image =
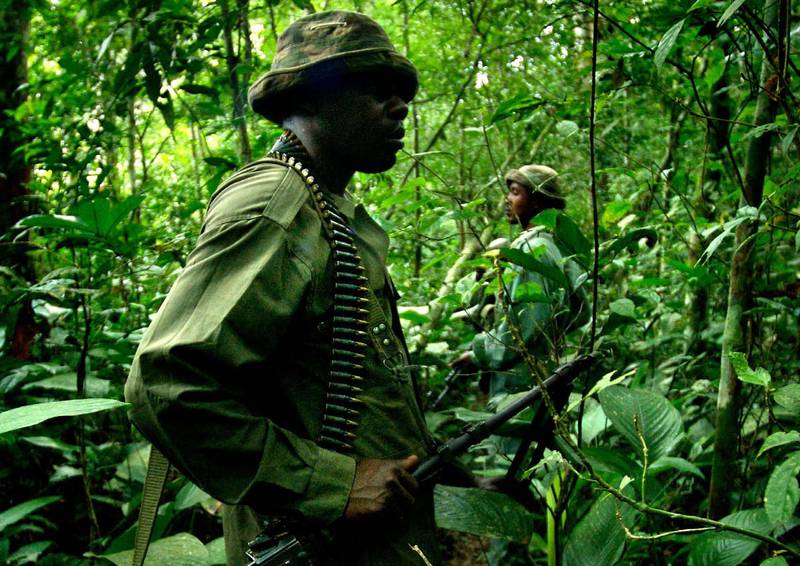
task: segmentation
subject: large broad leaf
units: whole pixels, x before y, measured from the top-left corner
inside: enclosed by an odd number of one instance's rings
[[[604,411],[614,426],[636,450],[640,458],[643,458],[642,438],[648,449],[648,460],[653,462],[669,453],[681,438],[683,433],[680,414],[663,395],[649,390],[631,389],[621,386],[611,386],[600,392],[599,397]]]
[[[522,116],[528,114],[533,110],[544,104],[544,100],[532,97],[526,93],[519,93],[511,98],[500,103],[491,118],[489,123],[493,124],[516,114]]]
[[[771,381],[771,377],[768,371],[761,367],[759,367],[754,370],[750,368],[745,354],[741,352],[729,352],[727,355],[736,372],[737,378],[741,381],[748,383],[765,387],[769,385]]]
[[[27,501],[6,510],[0,513],[0,533],[7,527],[17,522],[35,511],[60,499],[60,496],[46,496]]]
[[[764,442],[756,457],[760,457],[766,451],[776,447],[792,443],[800,443],[800,432],[794,430],[787,432],[776,432],[767,437]]]
[[[473,488],[462,488],[440,485],[435,487],[435,512],[437,527],[493,538],[527,543],[530,539],[533,528],[533,515],[512,499],[504,494]]]
[[[200,540],[188,533],[179,533],[167,538],[159,540],[150,545],[144,564],[146,566],[209,566],[209,551]],[[128,566],[132,563],[133,549],[109,555],[101,556],[119,566]]]
[[[600,566],[617,564],[623,553],[626,540],[626,536],[617,516],[618,508],[624,522],[629,529],[637,512],[629,506],[618,502],[613,496],[604,492],[592,506],[587,514],[579,521],[570,534],[564,549],[563,566]]]
[[[705,479],[701,470],[694,464],[682,458],[667,456],[663,456],[651,464],[648,468],[648,474],[657,474],[660,472],[667,470],[676,470],[680,472],[691,474],[701,479]]]
[[[0,413],[0,434],[20,429],[38,424],[51,418],[82,415],[129,406],[129,404],[113,399],[80,399],[41,403],[16,408]]]
[[[59,391],[77,393],[77,377],[75,372],[68,372],[26,384],[22,388],[23,391],[32,390]],[[85,381],[85,393],[87,397],[98,398],[107,397],[110,390],[110,381],[89,375]]]
[[[505,259],[528,270],[535,272],[552,281],[559,287],[569,290],[570,286],[569,280],[562,270],[552,265],[545,264],[534,257],[533,255],[517,249],[511,248],[501,248],[499,251],[500,256]]]
[[[792,384],[779,388],[774,394],[774,399],[777,404],[791,411],[798,413],[800,413],[800,384]]]
[[[800,499],[800,487],[797,480],[797,475],[800,470],[800,452],[795,452],[785,461],[776,467],[769,478],[765,491],[764,504],[767,515],[772,524],[776,525],[786,522],[792,517]]]
[[[722,531],[703,533],[690,540],[689,566],[736,566],[748,558],[761,544],[759,540],[731,532]],[[721,522],[730,525],[756,532],[760,534],[768,534],[772,527],[763,508],[740,511],[723,518]]]
[[[205,545],[209,555],[209,566],[225,566],[227,562],[225,553],[224,540],[222,536]]]

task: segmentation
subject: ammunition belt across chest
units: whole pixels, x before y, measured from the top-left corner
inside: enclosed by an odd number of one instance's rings
[[[363,363],[370,338],[368,333],[370,292],[364,266],[354,241],[352,228],[329,195],[322,191],[311,172],[296,157],[274,151],[267,156],[281,161],[297,171],[303,178],[322,222],[326,237],[331,247],[334,271],[333,294],[333,308],[331,324],[331,353],[328,386],[325,399],[320,433],[317,442],[320,446],[341,453],[346,453],[352,450],[363,402],[360,398],[365,370]]]

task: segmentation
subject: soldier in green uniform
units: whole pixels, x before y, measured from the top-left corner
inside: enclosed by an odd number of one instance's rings
[[[355,171],[378,172],[390,169],[403,145],[403,121],[418,86],[416,68],[395,49],[380,25],[364,15],[341,10],[310,15],[293,23],[279,39],[271,70],[251,87],[248,100],[255,111],[286,129],[268,156],[239,169],[212,197],[198,243],[143,339],[132,366],[125,392],[134,424],[193,482],[225,503],[223,517],[228,564],[245,564],[246,543],[260,531],[263,515],[286,515],[302,519],[312,529],[332,528],[336,539],[324,550],[331,564],[425,564],[413,545],[437,564],[431,488],[420,488],[412,476],[413,467],[435,449],[424,422],[396,310],[396,292],[385,268],[389,237],[345,189]]]
[[[559,185],[558,172],[544,165],[526,165],[506,173],[507,192],[505,202],[506,217],[510,224],[520,226],[522,232],[509,247],[532,254],[542,263],[563,272],[569,284],[568,289],[555,284],[553,280],[533,271],[514,265],[516,275],[508,288],[508,300],[528,351],[546,367],[551,365],[561,348],[565,333],[589,320],[589,306],[581,284],[586,272],[561,251],[554,237],[544,226],[531,224],[536,215],[548,209],[564,210],[566,204]],[[489,380],[489,395],[526,390],[534,385],[528,368],[510,334],[506,319],[491,330],[476,335],[470,348],[450,364],[464,372],[483,370],[493,372]]]

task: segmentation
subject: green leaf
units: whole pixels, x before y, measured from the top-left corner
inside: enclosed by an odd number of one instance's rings
[[[653,462],[668,454],[680,440],[683,434],[680,414],[663,395],[650,390],[632,389],[617,385],[609,387],[598,393],[604,411],[614,426],[634,448],[641,460],[643,456],[642,444],[633,420],[638,420],[638,428],[648,448],[648,460]]]
[[[204,85],[196,84],[183,84],[180,89],[190,94],[201,94],[210,97],[216,101],[219,97],[219,93],[216,89]]]
[[[157,541],[150,545],[145,561],[143,566],[209,566],[209,551],[200,540],[188,533],[180,533]],[[108,555],[101,556],[119,566],[128,566],[132,563],[133,549]]]
[[[237,164],[227,159],[221,157],[215,156],[210,156],[202,159],[208,164],[218,168],[228,170],[232,170],[237,168]]]
[[[569,137],[577,133],[580,129],[577,123],[573,121],[567,120],[562,120],[556,124],[555,129],[561,136],[565,137]]]
[[[610,312],[615,313],[621,316],[633,319],[637,319],[635,309],[635,305],[631,299],[623,298],[614,301],[608,305]]]
[[[534,523],[533,515],[508,496],[501,493],[472,488],[463,488],[441,485],[436,485],[434,494],[436,523],[438,527],[498,539],[527,543],[530,539]]]
[[[744,135],[742,136],[741,141],[744,141],[751,138],[760,138],[763,134],[777,130],[781,129],[781,126],[775,123],[768,123],[755,127],[750,130]]]
[[[781,147],[784,154],[788,153],[800,126],[796,124],[789,128],[786,134],[783,138],[781,142]]]
[[[77,393],[77,378],[75,372],[69,372],[50,377],[37,381],[25,384],[22,388],[23,391],[40,389],[50,391],[60,391]],[[110,381],[91,376],[86,376],[85,385],[86,396],[96,398],[107,397],[110,389]]]
[[[761,562],[759,566],[789,566],[788,562],[781,556],[775,556],[765,560]]]
[[[42,448],[52,449],[64,452],[70,452],[78,450],[79,446],[72,445],[50,437],[44,436],[38,436],[34,437],[30,436],[22,437],[20,439],[33,445]]]
[[[717,24],[717,27],[721,27],[743,4],[745,0],[734,0],[723,13],[720,19]]]
[[[701,479],[705,479],[704,475],[700,469],[694,464],[682,458],[667,456],[663,456],[648,466],[648,474],[657,474],[662,471],[672,469],[691,474]]]
[[[91,228],[81,219],[75,216],[67,215],[37,215],[29,215],[21,220],[14,226],[18,228],[23,227],[35,227],[74,230],[85,232],[90,232]]]
[[[19,521],[35,511],[41,508],[61,499],[60,496],[46,496],[30,500],[10,508],[0,513],[0,533],[7,527]]]
[[[563,566],[610,566],[618,564],[624,550],[626,539],[626,535],[616,515],[619,506],[623,522],[630,526],[636,513],[631,507],[625,504],[617,503],[613,496],[607,493],[602,493],[592,506],[589,511],[575,526],[569,536],[564,549]]]
[[[569,255],[575,255],[587,265],[592,252],[592,245],[582,232],[580,228],[572,218],[565,214],[559,212],[556,216],[556,220],[555,235],[560,248]]]
[[[604,226],[609,227],[616,223],[629,213],[632,207],[632,203],[628,201],[620,200],[617,201],[613,201],[608,204],[602,214],[602,222]]]
[[[638,228],[627,232],[613,241],[608,247],[606,254],[610,258],[626,248],[632,252],[637,251],[639,241],[644,238],[648,247],[652,248],[658,240],[658,234],[653,228]]]
[[[175,510],[178,511],[192,507],[211,498],[208,494],[191,482],[188,482],[177,494],[175,498]]]
[[[729,352],[728,357],[737,374],[738,379],[743,382],[766,387],[771,383],[771,375],[763,368],[759,367],[753,370],[749,367],[745,354],[741,352]]]
[[[505,247],[499,250],[500,256],[505,259],[528,270],[538,273],[557,284],[560,288],[569,289],[571,285],[563,271],[554,266],[546,264],[534,258],[533,255],[517,249]]]
[[[654,60],[656,67],[660,69],[671,51],[677,38],[681,31],[685,20],[682,19],[668,30],[661,39],[655,51]]]
[[[771,524],[776,525],[786,522],[792,517],[800,499],[800,487],[796,477],[800,469],[800,452],[794,452],[788,459],[777,466],[770,476],[764,494],[764,507]]]
[[[223,566],[227,565],[226,558],[224,541],[224,537],[220,537],[210,542],[205,545],[209,555],[209,566]]]
[[[792,443],[800,442],[800,432],[794,430],[787,432],[776,432],[767,437],[764,442],[756,457],[760,457],[766,451],[776,447]]]
[[[40,541],[25,545],[15,551],[12,555],[8,557],[8,564],[16,564],[37,563],[39,556],[48,548],[52,545],[53,541]]]
[[[696,0],[689,9],[688,12],[689,12],[706,7],[710,5],[713,5],[716,0]]]
[[[800,413],[800,384],[790,384],[780,388],[774,392],[773,397],[777,404],[787,409],[796,413]]]
[[[735,566],[745,561],[761,544],[759,540],[736,533],[723,531],[704,533],[691,539],[689,546],[689,566]],[[736,512],[722,519],[722,523],[742,528],[762,534],[767,534],[773,529],[763,508],[758,508]]]
[[[489,124],[493,124],[516,114],[521,115],[527,115],[533,110],[543,105],[545,102],[544,100],[532,97],[528,93],[521,92],[511,98],[500,103],[490,119]]]
[[[76,416],[129,406],[129,404],[113,399],[78,399],[72,400],[49,402],[28,405],[8,410],[0,414],[0,434],[32,426],[53,418],[71,416]]]

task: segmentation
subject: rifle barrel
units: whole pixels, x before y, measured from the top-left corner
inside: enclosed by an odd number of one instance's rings
[[[501,426],[540,398],[542,393],[540,387],[534,387],[525,395],[513,402],[503,409],[482,422],[469,426],[462,435],[454,438],[442,445],[437,453],[420,464],[413,474],[417,480],[423,482],[431,479],[440,471],[442,467],[456,456],[464,452],[471,446],[489,437]],[[582,370],[587,368],[599,358],[598,354],[594,352],[564,364],[555,370],[543,383],[546,389],[550,391],[562,383],[568,383]]]

